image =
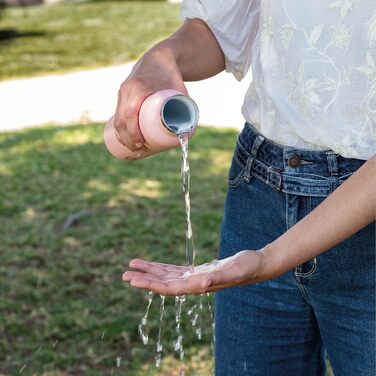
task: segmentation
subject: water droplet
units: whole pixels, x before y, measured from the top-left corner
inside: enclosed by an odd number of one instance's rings
[[[116,360],[116,367],[119,368],[120,368],[121,362],[121,357],[117,357]]]
[[[19,371],[19,373],[22,373],[26,367],[27,366],[26,362]]]
[[[202,338],[202,332],[201,327],[196,329],[196,334],[199,340],[203,339]]]

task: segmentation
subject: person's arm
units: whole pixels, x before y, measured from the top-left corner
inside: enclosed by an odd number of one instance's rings
[[[180,29],[167,39],[157,44],[144,54],[134,66],[130,75],[121,85],[118,95],[118,101],[114,121],[117,137],[119,141],[133,151],[142,150],[144,141],[139,129],[138,118],[139,109],[145,98],[157,91],[165,89],[174,89],[187,94],[187,90],[183,81],[192,81],[201,80],[215,75],[225,69],[225,60],[221,49],[215,37],[207,25],[199,19],[186,20]]]
[[[142,260],[131,260],[130,267],[138,271],[128,271],[123,276],[123,280],[129,282],[134,287],[152,290],[163,295],[178,295],[191,293],[196,294],[231,287],[273,279],[296,266],[305,262],[335,246],[375,220],[376,214],[376,156],[375,155],[309,214],[276,240],[257,252],[244,250],[229,258],[195,267],[192,272],[188,267],[146,262]]]
[[[265,259],[265,268],[260,275],[265,274],[266,279],[275,277],[335,246],[375,220],[376,208],[376,154],[329,196],[314,210],[272,243],[266,246],[264,251]]]

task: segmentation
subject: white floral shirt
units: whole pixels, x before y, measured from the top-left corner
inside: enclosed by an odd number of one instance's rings
[[[246,95],[242,109],[245,119],[256,127],[265,137],[284,145],[320,150],[331,149],[345,157],[368,159],[376,153],[376,0],[184,0],[182,4],[182,18],[199,18],[205,21],[213,32],[221,47],[226,59],[226,70],[232,73],[240,81],[252,65],[253,80]]]

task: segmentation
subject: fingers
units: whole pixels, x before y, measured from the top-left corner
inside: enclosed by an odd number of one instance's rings
[[[127,282],[131,282],[133,279],[138,278],[142,278],[159,281],[164,282],[166,282],[170,280],[178,278],[179,277],[168,276],[170,275],[163,276],[159,276],[154,274],[146,273],[135,271],[128,271],[123,274],[122,279],[123,281]]]
[[[161,267],[165,267],[168,270],[173,270],[185,272],[190,270],[192,268],[188,266],[183,266],[171,264],[161,263],[157,262],[153,262],[153,264]]]
[[[148,262],[143,260],[137,259],[133,259],[129,264],[130,267],[142,271],[158,275],[164,275],[167,273],[175,273],[174,276],[179,276],[183,274],[189,270],[189,267],[158,263],[154,262]]]
[[[158,279],[164,280],[168,280],[180,278],[184,275],[183,274],[179,272],[170,272],[166,271],[162,272],[158,270],[159,271],[156,271],[152,269],[148,270],[150,271],[139,271],[141,270],[133,271],[127,271],[123,274],[122,279],[125,281],[130,281],[131,278],[138,277],[138,276],[142,277]]]
[[[140,151],[144,149],[144,140],[139,127],[138,117],[140,108],[145,98],[151,94],[151,92],[143,88],[142,84],[138,81],[134,79],[126,81],[121,85],[118,95],[118,102],[114,121],[114,125],[117,137],[120,142],[132,151]]]

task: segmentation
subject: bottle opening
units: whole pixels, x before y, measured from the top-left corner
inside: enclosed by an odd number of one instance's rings
[[[176,95],[167,100],[164,104],[161,111],[161,116],[163,124],[172,132],[176,134],[186,133],[191,131],[197,126],[198,120],[198,108],[195,102],[190,98],[186,96],[182,95]]]

